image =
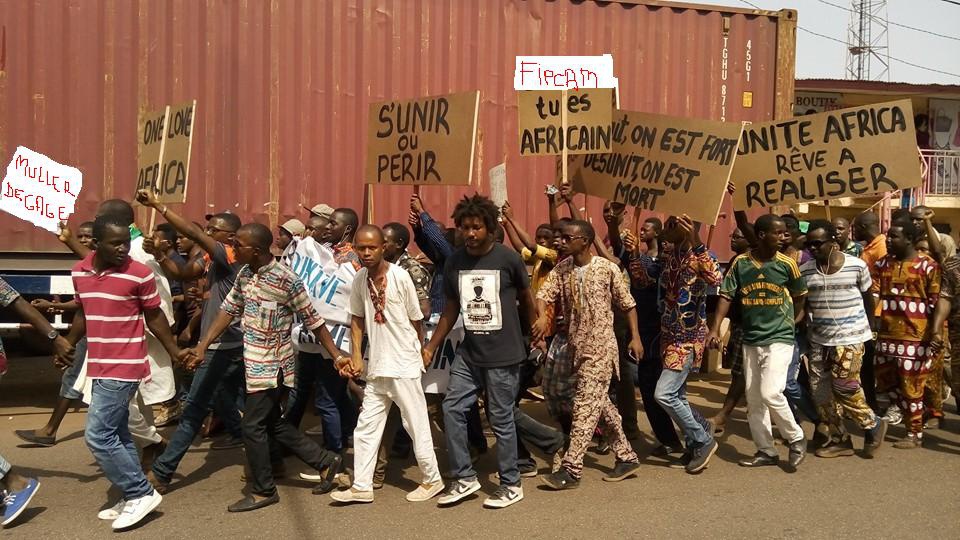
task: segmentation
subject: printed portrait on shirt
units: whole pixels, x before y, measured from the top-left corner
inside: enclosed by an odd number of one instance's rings
[[[500,301],[500,272],[496,270],[466,270],[459,273],[459,293],[461,304],[461,310],[464,321],[464,326],[468,331],[477,332],[486,332],[497,331],[502,328],[502,315]]]

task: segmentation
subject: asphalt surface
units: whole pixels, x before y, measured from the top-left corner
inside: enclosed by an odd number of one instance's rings
[[[345,507],[334,506],[328,496],[313,496],[309,484],[296,477],[308,468],[294,458],[287,459],[287,477],[279,482],[280,504],[247,514],[227,514],[226,506],[241,497],[242,450],[209,451],[209,440],[195,442],[157,513],[123,536],[133,538],[313,538],[348,535],[358,538],[751,538],[959,538],[960,530],[960,422],[951,399],[946,429],[927,432],[924,449],[904,451],[890,445],[904,434],[903,426],[893,426],[875,460],[851,457],[822,460],[811,455],[795,474],[773,467],[753,471],[736,466],[736,461],[754,452],[742,408],[737,411],[707,471],[695,476],[665,466],[667,462],[647,456],[654,445],[648,434],[632,443],[644,461],[637,477],[613,484],[600,481],[613,464],[613,455],[587,454],[583,483],[577,490],[557,493],[543,490],[537,478],[524,479],[524,501],[504,510],[482,509],[482,497],[471,498],[452,508],[438,509],[434,502],[407,504],[403,495],[416,487],[417,471],[413,458],[391,464],[386,487],[377,491],[374,504]],[[13,430],[39,427],[45,424],[58,390],[58,374],[46,359],[14,359],[0,386],[0,452],[22,472],[40,477],[41,489],[17,525],[0,533],[3,538],[99,538],[113,535],[108,522],[97,521],[96,512],[116,501],[116,494],[100,472],[83,441],[84,410],[70,412],[60,430],[58,444],[51,448],[30,448],[13,435]],[[726,390],[728,377],[722,374],[693,382],[688,390],[693,402],[708,416],[716,412]],[[484,494],[495,488],[495,447],[477,463]],[[530,402],[523,405],[541,419],[546,417],[541,403]],[[641,410],[641,430],[651,433]],[[303,425],[314,426],[318,420],[307,416]],[[437,452],[443,469],[446,460],[442,449]],[[863,446],[858,434],[854,445]]]

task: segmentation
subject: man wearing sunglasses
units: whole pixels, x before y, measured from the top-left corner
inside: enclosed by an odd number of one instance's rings
[[[828,221],[817,220],[810,223],[804,247],[814,256],[799,268],[809,291],[806,304],[807,334],[810,345],[809,368],[813,396],[830,440],[814,452],[816,456],[825,458],[852,456],[854,452],[852,441],[844,426],[841,413],[858,424],[865,431],[864,457],[872,458],[887,431],[887,421],[879,418],[866,402],[859,375],[865,350],[864,344],[872,339],[871,323],[874,302],[870,290],[872,282],[867,264],[859,258],[844,252],[841,247],[842,236],[837,228]]]
[[[210,409],[214,407],[228,430],[227,438],[214,443],[213,448],[237,448],[243,445],[239,412],[236,405],[243,382],[243,358],[242,335],[238,321],[234,321],[227,330],[211,343],[207,350],[198,350],[203,356],[203,361],[198,367],[178,426],[165,451],[154,461],[149,479],[160,493],[166,492],[174,472],[199,431]],[[205,253],[203,260],[195,259],[182,268],[161,254],[154,255],[168,277],[186,281],[206,275],[207,294],[202,309],[200,334],[205,336],[219,312],[221,305],[232,289],[241,264],[237,261],[233,245],[237,231],[241,225],[239,217],[227,212],[210,215],[204,230],[159,202],[151,191],[143,190],[137,193],[137,200],[145,206],[156,209],[177,231],[196,243]]]
[[[635,474],[640,463],[623,430],[621,417],[615,405],[611,402],[608,390],[612,376],[618,372],[619,358],[616,337],[613,330],[613,307],[626,314],[630,333],[629,354],[635,362],[643,357],[643,347],[639,334],[635,302],[619,267],[604,257],[595,256],[589,251],[596,234],[589,222],[574,219],[564,227],[561,236],[560,251],[566,258],[556,266],[538,292],[537,299],[539,317],[533,329],[534,340],[543,339],[550,324],[548,305],[559,304],[569,325],[569,337],[577,379],[569,446],[559,471],[543,478],[547,486],[556,490],[570,489],[578,486],[582,473],[584,455],[601,418],[610,433],[611,446],[617,459],[614,470],[605,477],[604,481],[617,482]]]

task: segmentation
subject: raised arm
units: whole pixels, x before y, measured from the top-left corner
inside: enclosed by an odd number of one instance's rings
[[[179,233],[191,239],[205,251],[209,254],[213,255],[218,242],[198,226],[170,209],[164,204],[157,201],[154,193],[149,190],[139,190],[136,195],[137,201],[145,206],[156,209]],[[168,269],[165,265],[164,270]]]
[[[502,213],[508,225],[513,229],[513,233],[519,241],[522,247],[528,249],[531,253],[536,251],[537,245],[534,239],[515,221],[511,206],[507,200],[502,209]],[[521,247],[518,247],[512,235],[511,240],[517,250],[521,252]],[[508,229],[508,234],[511,232]]]
[[[79,258],[83,259],[92,251],[87,247],[80,243],[78,239],[74,237],[71,230],[66,222],[60,222],[60,231],[58,235],[58,240],[64,244],[69,249]]]

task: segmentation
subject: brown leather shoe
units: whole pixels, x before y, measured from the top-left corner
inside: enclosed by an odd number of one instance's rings
[[[152,470],[148,470],[146,476],[148,481],[154,488],[159,494],[164,495],[169,492],[169,482],[165,482],[158,479]]]

